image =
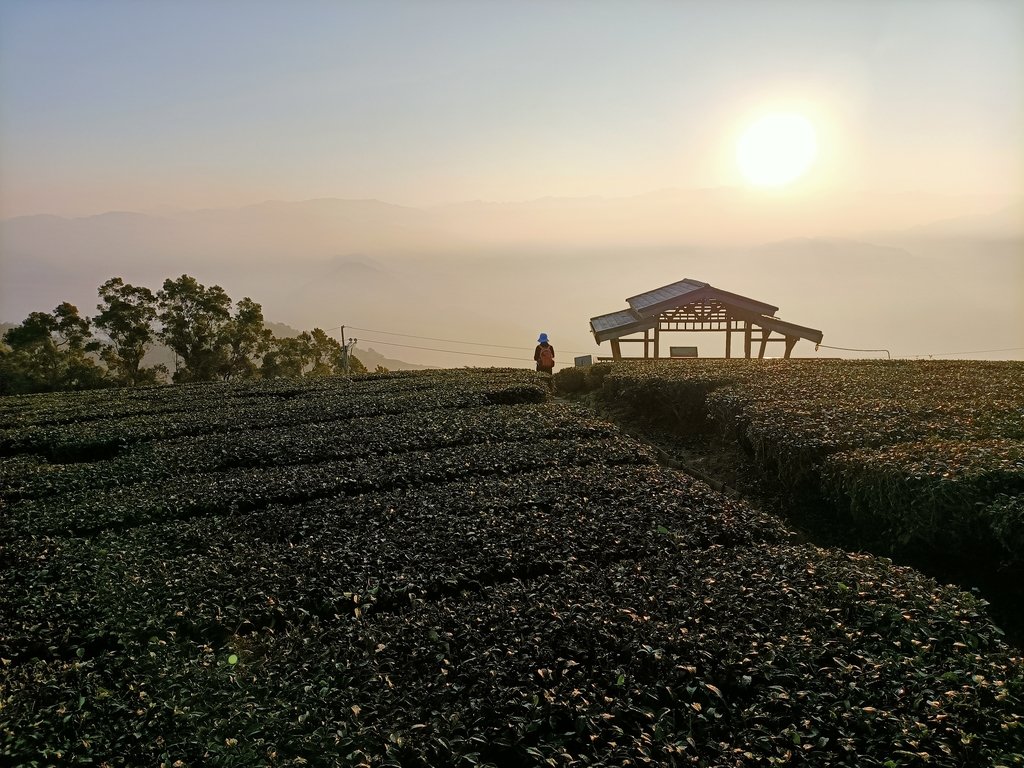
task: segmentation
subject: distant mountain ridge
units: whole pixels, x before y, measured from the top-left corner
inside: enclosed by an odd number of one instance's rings
[[[667,189],[629,197],[542,198],[516,202],[470,201],[422,207],[404,206],[373,199],[319,198],[301,201],[267,201],[236,208],[211,208],[150,214],[128,211],[112,211],[89,216],[67,217],[43,213],[0,220],[0,239],[4,253],[15,254],[39,244],[32,240],[43,236],[51,242],[65,236],[81,237],[75,248],[90,252],[90,237],[156,234],[170,238],[168,245],[211,246],[244,243],[256,251],[292,243],[302,246],[307,256],[324,256],[322,239],[334,239],[328,250],[362,250],[413,249],[419,252],[448,249],[490,242],[550,241],[586,245],[596,237],[623,237],[637,245],[672,240],[677,244],[691,242],[747,243],[801,236],[849,236],[854,233],[936,228],[949,221],[974,234],[988,232],[1002,236],[1024,236],[1024,200],[1009,196],[873,195],[863,193],[835,196],[771,196],[738,187],[693,190]],[[744,221],[743,232],[731,231],[722,224]]]
[[[1024,224],[1019,225],[1021,201],[1003,196],[964,199],[906,195],[834,198],[817,202],[782,196],[760,199],[755,192],[724,188],[711,190],[663,190],[629,198],[552,198],[521,202],[473,202],[418,208],[371,200],[271,201],[241,208],[143,214],[124,211],[74,219],[43,215],[0,221],[0,320],[18,322],[34,310],[48,311],[65,299],[93,315],[97,286],[113,275],[157,290],[164,279],[190,273],[206,285],[220,284],[235,301],[247,295],[263,305],[264,314],[299,328],[351,325],[454,340],[402,351],[406,366],[529,365],[538,331],[552,333],[560,353],[603,354],[589,333],[587,318],[621,308],[625,297],[688,277],[780,306],[783,319],[824,330],[827,343],[916,354],[936,351],[931,335],[942,337],[941,350],[1023,347]],[[894,207],[908,200],[916,201],[908,213],[874,217],[857,206]],[[402,362],[383,356],[365,362],[397,369]]]

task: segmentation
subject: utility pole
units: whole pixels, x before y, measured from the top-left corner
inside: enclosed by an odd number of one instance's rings
[[[341,354],[341,363],[343,374],[348,375],[350,371],[350,354],[358,340],[354,338],[350,340],[346,339],[345,334],[345,326],[341,325],[341,332],[342,343]]]
[[[341,354],[341,361],[342,373],[346,375],[349,373],[348,348],[345,333],[345,326],[341,325],[341,339],[342,343]]]

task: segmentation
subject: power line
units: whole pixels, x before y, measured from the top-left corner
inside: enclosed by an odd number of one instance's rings
[[[529,348],[513,346],[447,339],[431,337],[416,336],[416,335],[362,328],[354,326],[345,326],[355,330],[388,335],[424,340],[488,347],[492,348],[509,349],[529,351]]]
[[[927,358],[940,357],[945,357],[963,355],[995,353],[1017,351],[1024,351],[1024,347],[1019,347],[1015,348],[994,349],[986,350],[980,350],[964,352],[942,353],[938,353],[919,355],[914,355],[913,357],[918,358],[929,357]]]
[[[887,349],[870,349],[848,348],[820,344],[816,344],[816,348],[822,348],[845,351],[870,352],[885,352],[888,359],[891,359],[891,352]]]
[[[392,342],[382,341],[363,338],[359,341],[371,344],[380,344],[412,349],[440,352],[463,355],[512,360],[516,360],[521,362],[526,359],[522,357],[514,357],[462,351],[450,350],[419,346],[409,345]]]
[[[477,346],[495,349],[507,349],[528,352],[532,352],[532,348],[478,342],[430,337],[371,329],[362,328],[348,325],[325,329],[331,331],[339,330],[343,327],[354,330],[413,339]],[[410,348],[425,349],[433,351],[445,351],[457,354],[477,354],[468,352],[462,353],[451,350],[435,350],[431,348],[403,345],[391,342],[376,341],[372,343],[389,344],[396,346],[406,346]],[[564,351],[568,355],[574,355],[593,354],[569,351]],[[503,356],[483,355],[484,356],[499,357]],[[507,357],[503,359],[521,359]],[[371,341],[366,339],[362,341]]]
[[[997,353],[1019,351],[1024,351],[1024,347],[995,349],[956,352],[909,355],[906,357],[917,359],[924,358],[947,357],[962,355],[983,354]],[[885,352],[891,360],[891,355],[890,351],[886,349],[870,349],[848,348],[818,344],[816,347],[846,351],[871,352]]]

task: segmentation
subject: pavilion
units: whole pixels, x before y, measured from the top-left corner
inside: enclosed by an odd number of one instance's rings
[[[780,342],[785,344],[784,358],[789,358],[797,341],[803,338],[820,345],[823,337],[822,331],[781,320],[774,316],[779,307],[716,288],[704,282],[688,278],[626,299],[628,309],[590,318],[590,326],[597,344],[610,340],[613,357],[604,359],[622,360],[621,343],[643,343],[643,358],[661,358],[661,337],[663,333],[696,332],[720,332],[725,334],[725,358],[732,357],[733,333],[742,334],[744,358],[751,358],[753,343],[759,344],[757,357],[763,359],[768,342]],[[670,347],[668,357],[696,357],[696,347]]]

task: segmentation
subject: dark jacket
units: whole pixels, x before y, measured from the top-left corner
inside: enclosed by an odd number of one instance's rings
[[[553,364],[551,368],[542,368],[540,362],[540,356],[542,347],[545,348],[550,348],[553,360],[555,352],[552,345],[546,343],[544,344],[538,344],[535,349],[534,359],[537,364],[537,370],[540,371],[544,370],[549,371],[553,370]]]

